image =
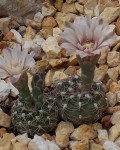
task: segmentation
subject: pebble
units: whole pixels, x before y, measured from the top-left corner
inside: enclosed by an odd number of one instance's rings
[[[109,23],[113,22],[119,15],[120,13],[120,7],[106,7],[102,13],[100,14],[99,18],[102,18],[104,22]]]
[[[67,13],[57,12],[55,16],[56,22],[57,20],[58,25],[61,30],[64,30],[66,21],[72,21],[70,22],[74,21],[75,17],[76,19],[76,15],[72,13],[69,13],[65,14]]]
[[[109,105],[111,106],[115,106],[115,105],[117,102],[116,93],[114,92],[109,92],[105,94],[107,95],[106,96],[108,100]]]
[[[9,18],[11,17],[7,17],[5,18],[0,18],[0,29],[4,35],[5,34],[8,33],[10,29],[9,29],[8,25],[9,25],[11,19]]]
[[[76,9],[80,14],[84,14],[84,7],[77,2],[75,4]]]
[[[6,127],[10,127],[11,121],[11,117],[5,113],[4,113],[2,109],[0,109],[0,126]]]
[[[119,73],[118,70],[119,72],[118,68],[119,70],[118,65],[117,67],[109,68],[107,72],[109,77],[114,81],[117,81]]]
[[[109,67],[114,67],[119,65],[120,61],[120,53],[116,51],[111,51],[113,52],[109,52],[107,58],[107,62]]]
[[[42,15],[45,16],[54,16],[56,12],[56,8],[49,3],[48,4],[47,2],[43,4],[42,11]]]
[[[64,148],[62,147],[67,147],[69,144],[69,134],[73,132],[74,131],[74,127],[72,123],[67,122],[63,122],[63,121],[59,123],[56,130],[56,135],[55,139],[57,144],[61,147]]]
[[[120,124],[120,111],[116,111],[118,112],[113,113],[113,116],[112,114],[110,121],[111,119],[111,122],[113,125],[118,124]]]
[[[52,27],[53,28],[57,26],[57,24],[56,20],[52,17],[51,16],[49,17],[45,17],[42,22],[42,28],[47,27],[45,28],[49,27]]]
[[[40,23],[42,23],[44,17],[42,13],[41,12],[37,12],[34,16],[34,21]]]
[[[110,128],[109,133],[109,140],[111,141],[115,141],[120,135],[120,124],[116,124]]]
[[[49,70],[46,75],[45,78],[45,85],[47,86],[51,86],[52,82],[53,82],[53,78],[54,72],[53,70]]]
[[[55,2],[55,6],[58,11],[61,11],[63,3],[63,0],[56,0]]]
[[[78,12],[76,8],[75,3],[69,3],[71,4],[66,3],[63,3],[62,8],[61,12],[62,10],[62,12],[68,14],[66,13],[71,13],[76,14]]]
[[[67,77],[69,76],[64,73],[60,71],[55,71],[54,75],[53,76],[53,80],[52,78],[53,82],[54,83],[55,83],[61,80],[69,78]]]
[[[103,148],[106,150],[120,150],[120,147],[118,145],[111,141],[107,141],[103,144]]]
[[[70,138],[74,140],[81,140],[85,138],[87,138],[89,140],[93,139],[97,137],[97,132],[93,129],[94,128],[86,124],[82,124],[84,125],[81,125],[77,128],[75,130],[71,135]]]
[[[59,46],[56,38],[51,36],[52,37],[48,37],[46,41],[44,41],[41,45],[42,48],[45,53],[52,57],[58,56],[59,52],[60,54],[61,48],[60,46]]]
[[[108,140],[108,135],[107,130],[103,129],[98,129],[98,138],[101,145],[104,144],[105,141]]]

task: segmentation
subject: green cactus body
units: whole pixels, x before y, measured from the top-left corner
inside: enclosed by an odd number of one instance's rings
[[[32,86],[33,87],[32,96],[28,88],[27,75],[25,74],[21,76],[20,80],[16,83],[16,87],[17,87],[20,93],[20,98],[15,102],[13,107],[12,110],[12,120],[13,124],[17,130],[21,133],[27,133],[32,136],[32,135],[36,134],[40,135],[46,132],[50,132],[51,131],[56,127],[58,119],[58,110],[55,104],[55,100],[54,95],[50,90],[50,89],[45,90],[44,85],[44,74],[37,74],[33,77]]]
[[[81,77],[80,77],[76,75],[71,77],[70,78],[57,83],[56,84],[56,89],[55,89],[57,97],[57,102],[59,109],[61,115],[64,120],[69,121],[76,125],[79,125],[83,123],[87,123],[94,122],[100,118],[107,107],[107,102],[105,98],[105,89],[102,84],[98,83],[94,83],[90,85],[91,87],[91,89],[87,91],[84,90],[84,85],[82,82]]]

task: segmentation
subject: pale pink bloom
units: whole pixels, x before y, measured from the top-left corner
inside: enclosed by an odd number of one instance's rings
[[[80,56],[82,60],[88,60],[91,58],[92,58],[97,55],[100,55],[102,49],[103,50],[108,49],[108,48],[114,41],[117,36],[114,32],[115,31],[111,30],[107,24],[102,22],[102,20],[97,18],[92,18],[88,16],[84,16],[86,17],[77,17],[74,21],[73,23],[66,23],[66,27],[64,31],[60,35],[60,41],[61,47],[66,49],[66,51],[67,55],[71,55],[76,54]]]
[[[28,52],[28,50],[26,49],[21,50],[21,46],[18,44],[16,44],[13,49],[9,48],[3,49],[3,52],[1,56],[0,54],[0,78],[4,79],[5,78],[10,78],[11,81],[14,82],[19,79],[20,76],[23,71],[31,67],[35,64],[35,61],[33,57],[34,55],[34,54],[32,51],[29,55]]]

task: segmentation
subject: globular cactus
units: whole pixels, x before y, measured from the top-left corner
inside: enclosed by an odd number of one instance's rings
[[[75,125],[79,125],[83,123],[88,123],[97,121],[102,115],[105,110],[106,110],[107,106],[107,102],[105,98],[105,90],[104,86],[100,83],[96,83],[88,84],[87,86],[91,88],[89,90],[85,90],[85,85],[82,80],[80,76],[76,75],[73,76],[55,84],[55,91],[57,99],[57,102],[60,113],[63,120],[72,122]]]
[[[45,91],[44,78],[44,73],[34,75],[32,82],[32,87],[33,89],[31,94],[28,87],[28,80],[27,75],[26,73],[22,75],[19,80],[15,85],[18,88],[20,95],[19,99],[15,102],[11,112],[12,116],[12,121],[15,128],[21,133],[27,133],[32,136],[35,134],[41,135],[42,134],[46,132],[50,132],[51,131],[56,127],[58,119],[58,110],[55,104],[55,100],[54,96],[50,90],[51,89],[46,89]]]

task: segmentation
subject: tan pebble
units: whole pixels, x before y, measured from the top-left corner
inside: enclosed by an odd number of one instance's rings
[[[109,23],[110,23],[116,19],[119,15],[120,11],[120,7],[106,7],[102,13],[100,14],[99,18],[102,18],[104,22]]]
[[[37,22],[33,20],[29,19],[26,18],[24,21],[24,22],[27,27],[31,26],[33,28],[37,30],[41,29],[41,23]]]
[[[120,46],[120,42],[119,44],[118,42],[112,50],[113,51],[119,51]]]
[[[55,71],[53,78],[53,83],[57,82],[61,80],[65,79],[69,78],[67,77],[69,76],[64,73],[60,71]]]
[[[56,12],[56,8],[49,3],[47,2],[43,4],[42,11],[43,16],[54,16],[54,15]]]
[[[116,144],[114,142],[107,140],[109,141],[105,141],[104,145],[103,143],[103,148],[106,150],[120,150],[120,147]]]
[[[95,82],[99,82],[102,81],[107,73],[108,69],[108,66],[106,65],[101,65],[100,67],[95,69],[95,73],[94,80]]]
[[[52,17],[47,17],[43,19],[42,24],[42,28],[47,27],[56,27],[57,25],[57,24],[56,20]]]
[[[112,114],[118,111],[120,111],[120,106],[115,106],[113,107],[109,107],[107,110],[107,112],[108,114]]]
[[[117,101],[118,102],[120,102],[120,91],[118,91],[117,93],[116,91]]]
[[[63,3],[63,0],[56,0],[55,2],[55,6],[58,11],[61,11]]]
[[[69,62],[68,64],[70,67],[70,65],[74,66],[77,65],[78,62],[77,59],[76,55],[74,55],[69,58]]]
[[[118,73],[119,70],[118,69],[120,68],[116,67],[112,67],[114,68],[109,68],[107,72],[109,77],[111,78],[109,79],[113,79],[111,80],[116,81],[118,78],[119,71]]]
[[[46,75],[45,78],[45,85],[47,86],[51,86],[53,79],[54,71],[53,70],[49,70]]]
[[[92,148],[89,150],[104,150],[102,145],[94,143],[92,143],[90,147]]]
[[[40,30],[40,32],[43,38],[47,39],[49,37],[53,35],[53,28],[52,27],[48,27],[46,28],[42,28],[42,30]]]
[[[116,124],[110,128],[109,133],[109,140],[114,141],[117,139],[120,134],[120,124]]]
[[[2,111],[2,108],[0,111],[0,126],[6,127],[10,127],[11,121],[11,117]]]
[[[57,20],[58,25],[61,30],[64,30],[66,22],[66,21],[70,21],[71,22],[75,20],[73,19],[75,19],[77,15],[76,15],[72,13],[69,13],[65,14],[67,13],[57,12],[55,16],[56,22]]]
[[[118,112],[113,113],[113,116],[112,114],[110,121],[111,119],[111,123],[115,125],[116,124],[120,124],[120,111],[116,111]]]
[[[67,122],[63,122],[63,121],[59,123],[57,128],[56,131],[56,135],[55,139],[57,144],[61,147],[67,147],[69,144],[69,134],[74,131],[74,127],[72,123]]]
[[[75,13],[76,15],[77,11],[77,10],[75,6],[75,3],[67,4],[69,3],[63,3],[62,8],[61,12],[62,11],[64,13]]]
[[[74,66],[70,66],[63,72],[68,75],[69,75],[69,76],[77,74],[76,73],[76,67]]]
[[[76,1],[75,6],[76,8],[79,13],[82,14],[84,13],[84,7],[77,2]]]
[[[105,64],[107,60],[108,50],[109,49],[106,49],[101,51],[101,55],[98,61],[98,64]]]
[[[110,85],[109,90],[111,92],[116,92],[120,91],[120,83],[114,82],[113,81]]]
[[[41,136],[46,140],[52,141],[54,139],[53,136],[52,136],[49,134],[45,133]]]
[[[66,58],[62,58],[58,59],[50,59],[49,61],[49,65],[52,67],[60,67],[64,66],[68,63],[68,59]]]
[[[120,37],[120,18],[118,18],[116,24],[115,22],[116,27],[116,31],[117,35],[119,35]]]
[[[110,92],[106,93],[106,96],[108,100],[108,102],[110,105],[111,106],[115,106],[115,105],[117,102],[116,93],[114,92]]]
[[[102,124],[101,124],[97,122],[98,123],[94,123],[92,126],[95,131],[99,130],[97,129],[102,129]]]
[[[69,149],[76,150],[89,150],[89,144],[88,139],[84,139],[80,141],[70,141],[69,147],[71,148]]]
[[[29,150],[27,147],[27,145],[23,145],[22,143],[18,142],[17,141],[14,145],[13,149],[11,150]]]
[[[68,4],[73,3],[77,0],[66,0],[66,1]]]
[[[46,59],[38,61],[37,61],[35,65],[35,68],[37,72],[38,72],[42,71],[46,69],[48,65],[48,60]]]
[[[107,61],[109,67],[114,67],[119,65],[120,61],[120,53],[116,51],[111,51],[113,52],[108,52]]]
[[[25,32],[23,37],[26,39],[33,39],[35,35],[35,30],[31,27],[30,26],[26,28]]]
[[[98,129],[98,138],[101,145],[107,140],[108,140],[108,135],[107,130],[102,129]]]
[[[6,129],[5,128],[1,128],[0,131],[0,137],[1,137],[6,133],[7,133]]]
[[[81,125],[77,128],[75,130],[71,135],[70,138],[74,140],[81,140],[85,138],[90,139],[94,139],[97,135],[97,133],[91,126],[84,124],[82,125]]]

